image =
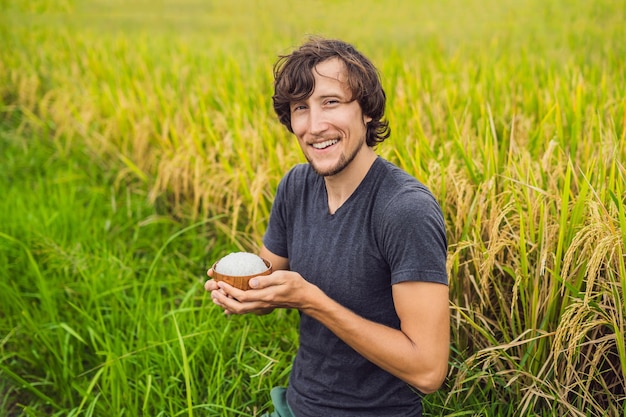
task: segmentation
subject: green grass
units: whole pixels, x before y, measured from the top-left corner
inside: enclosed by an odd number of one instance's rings
[[[89,156],[77,151],[61,159],[45,140],[32,147],[24,146],[25,139],[3,135],[2,201],[0,209],[4,224],[0,236],[1,275],[0,304],[3,312],[0,369],[1,415],[119,415],[123,412],[153,415],[175,415],[195,409],[214,416],[226,409],[237,407],[243,415],[252,415],[268,401],[267,392],[274,383],[284,382],[295,337],[295,316],[284,313],[268,318],[226,318],[216,309],[202,289],[203,277],[212,259],[233,247],[213,243],[210,225],[214,218],[186,225],[160,214],[144,193],[133,191],[125,184],[113,187],[112,176],[90,162]]]
[[[626,167],[626,42],[626,2],[605,0],[565,2],[561,0],[408,2],[392,7],[385,2],[321,1],[313,3],[266,1],[203,2],[198,0],[147,2],[62,1],[0,2],[0,254],[0,414],[29,416],[188,415],[258,416],[268,407],[270,387],[286,384],[297,341],[297,314],[281,310],[265,317],[224,317],[202,288],[206,270],[217,257],[236,248],[254,250],[260,242],[278,180],[291,165],[302,160],[298,146],[274,118],[271,107],[271,67],[277,54],[287,52],[311,33],[347,39],[372,58],[381,71],[393,136],[377,150],[430,186],[441,202],[448,231],[453,345],[449,378],[442,390],[425,398],[426,415],[575,415],[622,416],[626,400],[626,271],[624,266]]]

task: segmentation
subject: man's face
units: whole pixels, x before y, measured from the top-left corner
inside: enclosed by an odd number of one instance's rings
[[[362,148],[366,146],[366,124],[371,121],[370,117],[364,116],[358,102],[352,99],[352,94],[347,83],[346,71],[345,66],[339,59],[333,58],[320,63],[314,68],[315,87],[312,95],[303,101],[290,103],[291,117],[291,125],[293,132],[297,138],[306,158],[315,171],[322,176],[333,176],[345,169],[358,155]]]

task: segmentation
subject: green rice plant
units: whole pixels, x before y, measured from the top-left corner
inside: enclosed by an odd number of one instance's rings
[[[467,275],[469,286],[460,287],[457,309],[460,323],[470,324],[477,337],[459,341],[457,346],[468,346],[470,351],[480,350],[468,362],[474,367],[493,370],[478,380],[464,370],[458,377],[456,391],[461,392],[465,384],[487,383],[504,391],[517,390],[513,397],[524,399],[522,411],[536,412],[547,407],[578,415],[581,409],[599,415],[619,415],[625,384],[624,374],[619,363],[623,363],[622,339],[623,293],[615,300],[620,291],[622,262],[614,263],[614,256],[622,252],[623,242],[616,210],[606,209],[613,203],[603,191],[605,184],[599,182],[597,190],[588,182],[591,175],[604,179],[606,174],[616,172],[617,155],[623,155],[622,141],[614,141],[611,153],[605,155],[591,154],[586,173],[574,168],[570,159],[552,156],[565,161],[565,165],[547,164],[549,153],[539,165],[518,149],[521,158],[512,153],[506,170],[500,176],[501,186],[489,184],[490,189],[501,188],[500,194],[474,194],[478,204],[472,202],[471,191],[464,190],[472,180],[449,182],[446,186],[449,198],[458,195],[459,201],[445,203],[452,216],[469,212],[475,223],[469,230],[481,227],[482,233],[468,234],[468,228],[460,229],[458,249],[451,258],[453,277]],[[603,320],[581,308],[579,299],[602,307],[598,310],[614,312]],[[566,361],[575,361],[569,367],[569,377],[565,377],[561,368]],[[480,298],[474,302],[467,298],[468,289],[473,289]],[[582,346],[593,346],[594,355],[579,352]],[[569,350],[563,348],[563,338],[571,342]],[[482,339],[488,343],[482,348],[477,348]],[[603,345],[597,352],[595,346],[602,341]],[[461,255],[469,249],[469,257]],[[606,158],[606,163],[595,163]]]

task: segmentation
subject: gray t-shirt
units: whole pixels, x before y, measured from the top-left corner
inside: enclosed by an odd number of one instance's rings
[[[275,254],[289,259],[290,269],[299,273],[336,301],[364,318],[398,329],[401,325],[393,304],[391,285],[405,281],[428,281],[447,284],[446,262],[447,246],[445,227],[440,207],[430,191],[414,178],[386,160],[378,157],[361,183],[345,203],[333,215],[329,214],[324,178],[317,175],[308,164],[297,165],[285,175],[278,187],[267,231],[263,240],[266,247]],[[297,417],[344,416],[421,416],[421,396],[405,383],[364,358],[317,321],[301,313],[300,328],[300,345],[292,368],[287,395],[288,403]]]

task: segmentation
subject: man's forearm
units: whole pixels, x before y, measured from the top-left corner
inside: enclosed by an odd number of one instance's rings
[[[320,322],[346,343],[368,360],[395,376],[425,393],[430,393],[438,389],[442,382],[446,372],[443,368],[447,369],[447,359],[443,365],[441,359],[442,355],[431,356],[432,349],[426,348],[427,340],[413,340],[404,332],[366,319],[349,310],[330,298],[316,286],[301,311]]]

